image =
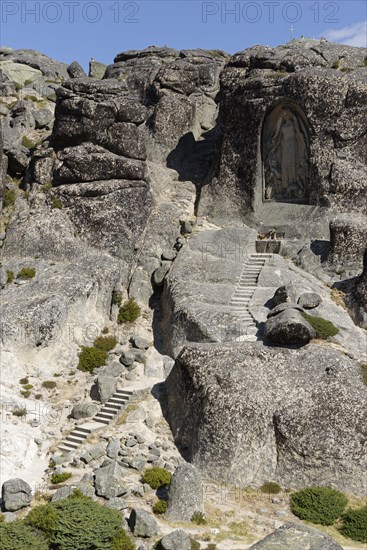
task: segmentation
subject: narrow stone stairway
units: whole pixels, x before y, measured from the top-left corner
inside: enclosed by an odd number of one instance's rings
[[[249,309],[249,304],[252,297],[257,286],[258,279],[261,271],[267,260],[271,258],[273,254],[253,253],[245,262],[243,270],[234,292],[230,300],[229,304],[233,312],[240,322],[241,324],[241,335],[239,339],[247,335],[255,335],[257,328],[256,323]]]
[[[59,444],[58,449],[63,452],[70,452],[76,450],[95,430],[99,429],[104,425],[109,425],[111,422],[133,396],[135,392],[128,390],[118,389],[106,403],[104,403],[99,412],[89,421],[74,428],[74,430]]]

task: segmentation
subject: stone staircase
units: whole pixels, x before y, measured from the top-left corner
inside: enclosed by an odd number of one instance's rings
[[[243,271],[237,284],[235,291],[230,300],[229,304],[235,316],[237,317],[241,324],[241,333],[248,335],[255,335],[257,328],[256,323],[249,309],[249,304],[252,297],[257,286],[258,278],[261,271],[267,260],[272,259],[272,254],[253,253],[246,261],[244,265]]]
[[[103,427],[103,425],[109,425],[116,417],[120,413],[122,409],[132,397],[135,393],[133,391],[121,389],[117,389],[110,399],[105,403],[103,405],[100,410],[90,421],[78,426],[59,444],[58,449],[63,452],[70,452],[76,450],[94,431]]]

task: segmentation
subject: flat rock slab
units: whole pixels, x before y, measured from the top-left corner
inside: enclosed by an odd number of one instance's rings
[[[287,523],[282,526],[276,531],[272,533],[262,540],[250,547],[251,550],[337,550],[342,550],[343,547],[338,544],[334,539],[322,532],[310,527],[301,524]]]

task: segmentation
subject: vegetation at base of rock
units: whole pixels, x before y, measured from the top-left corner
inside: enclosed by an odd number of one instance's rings
[[[318,338],[322,339],[326,339],[329,337],[334,336],[339,333],[339,329],[330,321],[324,319],[320,317],[310,315],[302,311],[303,316],[309,324],[313,327],[316,332]]]
[[[21,378],[19,381],[20,384],[24,385],[29,383],[29,381],[28,377],[23,377],[25,378]]]
[[[55,473],[51,476],[51,483],[54,484],[58,484],[63,482],[71,478],[72,476],[73,475],[69,472],[64,472],[59,474]]]
[[[51,208],[54,209],[63,209],[64,206],[63,203],[60,198],[54,198],[51,204]]]
[[[17,276],[18,279],[25,280],[34,278],[36,274],[36,272],[35,268],[25,267],[19,271],[19,272]]]
[[[194,539],[191,539],[191,550],[200,550],[201,546],[199,542]]]
[[[57,387],[57,383],[54,381],[50,380],[48,381],[49,380],[42,382],[42,387],[46,388],[47,389],[53,389]]]
[[[117,344],[117,339],[113,336],[100,336],[95,339],[94,343],[94,347],[96,348],[107,352],[113,349]]]
[[[347,510],[341,517],[342,523],[341,527],[339,529],[342,535],[355,541],[358,541],[363,543],[367,543],[367,505],[362,508],[353,510],[351,509]]]
[[[117,290],[113,290],[112,295],[112,301],[111,299],[112,305],[116,305],[121,306],[122,300],[122,292]]]
[[[192,522],[198,525],[205,525],[207,522],[203,513],[199,511],[194,512],[194,513],[191,518],[191,522]]]
[[[33,140],[26,136],[23,136],[22,141],[22,145],[27,148],[29,149],[34,148],[36,147],[37,143],[33,141]]]
[[[3,523],[5,520],[4,516],[1,512],[0,514],[0,523]]]
[[[23,386],[25,390],[28,390],[33,389],[33,385],[31,384],[24,384],[24,386]]]
[[[131,323],[138,319],[141,313],[141,309],[133,298],[127,301],[120,307],[118,315],[118,323],[121,324],[127,323]]]
[[[50,547],[59,550],[91,549],[96,548],[100,550],[134,550],[135,546],[121,526],[121,517],[120,513],[98,503],[83,495],[77,490],[67,498],[46,504],[33,509],[25,519],[24,523],[38,529],[45,534],[49,542]]]
[[[167,501],[162,499],[159,499],[153,506],[153,512],[158,515],[163,514],[167,511],[168,505]]]
[[[6,209],[7,208],[10,206],[14,205],[15,201],[16,201],[17,193],[15,189],[7,189],[4,191],[3,198],[3,205]]]
[[[291,510],[295,515],[301,519],[309,521],[316,524],[327,525],[332,525],[342,514],[347,504],[348,500],[346,496],[340,491],[327,487],[309,487],[296,492],[291,495]]]
[[[109,328],[105,326],[105,328],[104,326],[101,332],[103,333],[101,334],[108,334],[109,332]]]
[[[157,467],[153,467],[145,470],[142,477],[143,482],[148,484],[151,488],[156,489],[161,488],[159,487],[167,486],[171,483],[172,475],[169,471],[164,468]]]
[[[363,363],[365,364],[360,364],[360,368],[359,366],[360,371],[360,375],[363,383],[367,386],[367,363]]]
[[[32,393],[28,390],[23,390],[20,392],[23,397],[28,398],[31,394]]]
[[[24,407],[15,407],[12,412],[13,416],[22,417],[27,415],[27,409]]]
[[[13,282],[14,278],[14,272],[11,270],[6,270],[7,278],[7,282],[8,284]]]
[[[47,182],[43,185],[42,186],[42,191],[45,193],[47,193],[52,189],[53,185],[51,181],[48,182]]]
[[[46,538],[43,534],[38,532],[32,527],[17,519],[16,521],[7,523],[0,523],[0,550],[8,550],[12,549],[21,550],[49,550],[49,545]]]
[[[268,481],[269,482],[265,482],[260,488],[260,489],[262,493],[271,494],[279,494],[281,491],[281,486],[278,484],[274,482]]]
[[[94,347],[82,346],[82,350],[79,354],[79,358],[78,369],[84,372],[93,372],[94,369],[103,366],[107,360],[108,354],[106,351]]]

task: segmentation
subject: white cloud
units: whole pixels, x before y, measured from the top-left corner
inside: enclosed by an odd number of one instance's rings
[[[360,22],[353,25],[342,28],[338,30],[332,30],[328,31],[323,35],[330,41],[339,42],[347,45],[359,47],[367,47],[367,19],[366,21]]]

